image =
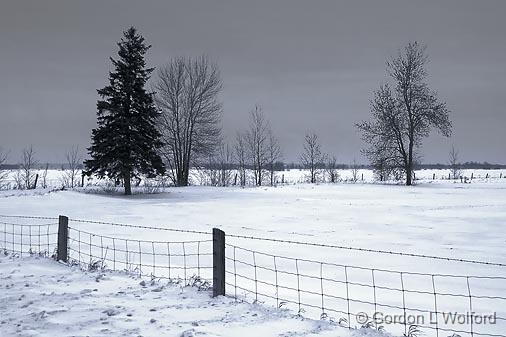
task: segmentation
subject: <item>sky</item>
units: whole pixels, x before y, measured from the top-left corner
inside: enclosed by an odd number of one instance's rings
[[[342,163],[366,162],[359,152],[364,145],[354,124],[369,118],[372,92],[387,80],[385,62],[409,41],[418,41],[426,45],[430,60],[427,66],[429,84],[448,105],[454,126],[452,138],[447,139],[435,133],[423,143],[422,156],[423,163],[447,162],[452,144],[459,150],[461,161],[482,161],[506,163],[506,22],[506,1],[452,1],[364,0],[344,1],[333,0],[175,1],[88,0],[84,1],[52,0],[1,0],[0,8],[0,147],[9,151],[9,162],[19,162],[23,148],[33,145],[40,162],[63,162],[65,151],[77,144],[85,156],[92,129],[96,124],[96,90],[107,84],[108,71],[112,68],[108,57],[116,55],[118,41],[129,26],[135,26],[152,46],[147,56],[148,64],[155,67],[165,64],[173,57],[207,55],[219,65],[224,85],[220,98],[224,107],[222,123],[225,137],[231,142],[235,133],[247,128],[249,111],[257,104],[261,105],[281,145],[285,162],[298,161],[305,132],[312,131],[318,134],[324,151],[334,156]]]

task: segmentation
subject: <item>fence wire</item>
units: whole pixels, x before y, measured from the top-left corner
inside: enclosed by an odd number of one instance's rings
[[[384,329],[390,333],[409,335],[409,331],[415,329],[422,331],[425,335],[444,336],[455,334],[462,336],[482,336],[503,337],[506,330],[506,297],[497,295],[506,293],[506,277],[497,276],[472,276],[452,274],[435,274],[382,269],[377,269],[284,256],[267,253],[226,243],[226,255],[227,293],[239,300],[261,302],[291,309],[302,315],[333,321],[348,328],[368,327],[380,330]],[[493,323],[485,324],[476,323],[485,316]],[[466,322],[460,322],[462,317],[466,318]]]
[[[0,249],[10,252],[21,257],[37,254],[43,256],[52,256],[55,252],[57,244],[58,228],[58,223],[51,219],[30,219],[26,222],[25,219],[11,218],[6,218],[0,217]]]
[[[121,238],[97,234],[82,230],[69,226],[68,256],[71,262],[83,266],[87,269],[125,270],[143,276],[150,276],[163,279],[180,280],[186,284],[198,282],[206,282],[211,286],[212,276],[212,240],[166,241],[144,240]]]
[[[205,288],[210,287],[212,283],[212,239],[209,233],[201,240],[166,240],[142,240],[104,235],[77,228],[80,221],[69,220],[68,232],[67,253],[69,263],[87,270],[103,270],[126,271],[142,276],[146,276],[190,284]],[[36,254],[55,257],[58,241],[58,218],[46,217],[0,215],[0,249],[22,257]],[[158,237],[167,237],[166,233]]]

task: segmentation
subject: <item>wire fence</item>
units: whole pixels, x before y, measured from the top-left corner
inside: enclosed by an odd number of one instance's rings
[[[204,287],[216,286],[216,270],[221,270],[219,264],[223,263],[223,281],[225,285],[225,294],[241,301],[255,302],[287,309],[306,317],[330,321],[347,328],[366,328],[384,330],[394,335],[416,336],[422,333],[426,336],[477,336],[506,337],[506,277],[503,264],[498,262],[460,259],[349,247],[228,234],[223,249],[223,262],[217,261],[215,238],[210,232],[71,219],[67,219],[68,235],[66,249],[69,264],[78,265],[88,270],[121,270],[139,275],[173,280]],[[8,217],[0,215],[1,248],[19,255],[39,254],[53,257],[58,249],[59,218],[29,217]],[[441,273],[441,268],[434,268],[437,272],[416,271],[417,263],[410,262],[410,268],[372,268],[357,264],[339,262],[340,252],[349,249],[353,254],[366,253],[373,256],[372,261],[388,261],[394,256],[425,261],[467,266],[474,273]],[[317,259],[278,253],[280,245],[286,245],[292,253],[302,244],[314,250],[318,249]],[[167,240],[142,240],[148,230]],[[102,234],[120,226],[120,232],[109,235]],[[260,250],[261,242],[271,244],[270,249]]]
[[[290,309],[304,316],[329,320],[349,328],[358,328],[365,327],[385,330],[394,335],[408,335],[417,329],[426,335],[445,336],[456,334],[460,336],[503,336],[506,328],[506,297],[502,296],[506,291],[506,277],[460,275],[433,273],[423,273],[383,269],[378,269],[277,255],[246,248],[232,244],[226,244],[226,266],[228,293],[236,298],[271,304]]]
[[[71,263],[77,263],[88,269],[126,270],[142,276],[150,276],[163,279],[180,280],[187,284],[191,282],[207,281],[210,286],[212,279],[212,240],[164,241],[154,241],[120,238],[96,234],[69,226],[69,236],[68,255]]]
[[[43,219],[44,221],[29,224],[11,219],[5,220],[0,217],[0,221],[1,235],[0,240],[1,248],[12,253],[20,256],[24,256],[36,254],[44,256],[52,256],[56,250],[58,231],[58,219]]]
[[[84,230],[78,227],[90,222],[78,220],[69,220],[68,226],[67,249],[68,264],[77,265],[86,270],[101,270],[126,271],[142,276],[146,276],[205,287],[210,287],[212,283],[212,240],[208,233],[200,240],[176,240],[170,241],[144,240],[104,235]],[[18,256],[40,255],[56,257],[58,241],[59,218],[33,217],[9,217],[0,215],[0,228],[2,229],[0,239],[0,248]]]

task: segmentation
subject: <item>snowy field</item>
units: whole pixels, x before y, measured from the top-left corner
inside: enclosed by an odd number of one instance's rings
[[[0,214],[11,214],[55,217],[61,214],[70,218],[208,232],[215,226],[230,234],[410,253],[506,264],[506,180],[493,176],[486,179],[486,173],[474,173],[475,179],[469,184],[444,180],[431,180],[433,172],[429,171],[416,187],[362,183],[323,184],[319,185],[300,184],[258,188],[208,187],[168,188],[157,194],[130,196],[85,193],[85,190],[51,192],[37,191],[0,191]],[[485,314],[495,310],[498,317],[506,317],[506,301],[496,298],[506,296],[506,267],[391,255],[351,250],[227,237],[227,295],[236,295],[251,302],[256,299],[268,309],[279,305],[293,313],[300,311],[306,317],[319,319],[320,291],[335,297],[324,297],[325,320],[337,322],[343,319],[352,327],[359,327],[352,314],[374,310],[370,302],[388,305],[374,311],[398,310],[391,308],[402,307],[434,310],[434,285],[428,275],[441,274],[453,276],[437,276],[435,282],[436,292],[459,295],[437,297],[438,311],[469,311],[469,290],[473,295],[472,310]],[[79,222],[70,220],[71,233],[80,231],[129,240],[165,241],[210,240],[208,235],[113,226],[105,224]],[[498,321],[496,325],[484,327],[475,325],[473,331],[493,335],[505,334],[505,321]],[[287,288],[273,289],[273,255],[278,256],[276,268],[282,271],[277,282]],[[139,256],[115,256],[119,260],[129,259],[130,264],[120,265],[114,269],[127,269],[138,262]],[[385,330],[395,335],[402,335],[405,331],[403,326],[385,324]],[[439,321],[439,328],[469,331],[469,325],[443,325]],[[371,284],[371,270],[375,275],[375,289],[359,286]],[[153,252],[160,253],[165,247],[161,244],[152,244]],[[206,296],[197,293],[195,301],[211,301]],[[293,278],[296,268],[298,273],[316,278]],[[209,257],[202,257],[201,266],[209,266]],[[419,291],[414,293],[383,289],[389,288]],[[298,288],[310,291],[301,295],[292,289]],[[151,251],[151,245],[142,244],[142,251]],[[141,255],[145,264],[152,262],[148,256]],[[340,300],[347,297],[358,301],[350,303]],[[201,276],[210,279],[210,274],[203,269]],[[386,272],[381,270],[402,271],[404,275]],[[428,336],[436,335],[434,330],[423,331]],[[86,236],[79,238],[88,249]],[[155,275],[161,274],[163,270],[153,268]],[[197,248],[186,245],[187,253]],[[95,251],[92,255],[100,256],[104,252]],[[170,277],[186,278],[181,273]],[[211,329],[216,336],[223,333]],[[261,268],[254,271],[253,263]],[[182,261],[171,261],[181,266]],[[441,335],[452,335],[442,330]],[[459,336],[472,336],[460,332]],[[199,249],[209,249],[203,244]],[[157,263],[167,263],[159,258]]]
[[[46,172],[43,170],[33,170],[33,177],[38,173],[39,177],[37,184],[37,188],[41,188],[45,182],[47,188],[60,188],[68,183],[69,172],[62,169],[50,169]],[[308,182],[309,174],[307,170],[301,169],[288,169],[284,171],[277,171],[274,179],[277,185],[288,184],[298,184]],[[488,180],[502,179],[506,178],[506,169],[463,169],[460,173],[461,176],[469,179],[473,178],[479,181]],[[415,179],[418,183],[447,180],[451,177],[451,170],[447,169],[424,169],[415,171]],[[22,178],[21,171],[15,170],[7,170],[5,179],[0,182],[0,190],[5,189],[9,190],[16,189],[17,184]],[[357,169],[355,179],[360,183],[377,183],[371,169]],[[190,176],[191,185],[204,185],[208,183],[208,177],[206,177],[206,171],[191,169]],[[337,169],[337,182],[353,182],[354,178],[352,169]],[[109,187],[113,182],[107,179],[101,180],[94,177],[86,177],[84,181],[85,186],[105,186]],[[322,169],[318,179],[328,181],[329,179],[326,173]],[[81,171],[76,172],[76,186],[81,184]],[[230,183],[232,186],[236,172],[232,170],[230,174]],[[398,184],[403,182],[389,181],[388,184]],[[249,180],[252,180],[252,173],[248,172]],[[161,180],[154,180],[150,183],[155,184]],[[171,182],[167,179],[164,181],[168,184]]]
[[[211,298],[207,292],[179,285],[140,279],[123,273],[83,273],[79,269],[65,266],[44,258],[11,258],[2,254],[0,258],[0,329],[1,337],[54,336],[169,336],[179,337],[210,336],[242,336],[246,337],[263,336],[366,336],[373,337],[379,335],[367,330],[350,332],[329,323],[296,317],[285,310],[274,309],[237,302],[227,297]]]

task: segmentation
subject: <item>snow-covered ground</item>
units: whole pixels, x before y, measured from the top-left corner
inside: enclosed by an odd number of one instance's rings
[[[16,214],[55,217],[61,213],[73,219],[82,219],[209,232],[214,226],[223,229],[226,233],[374,249],[506,263],[506,179],[479,177],[475,174],[475,180],[469,184],[444,180],[424,180],[414,187],[356,183],[310,185],[306,184],[243,189],[236,187],[222,188],[197,186],[185,188],[169,188],[158,194],[129,196],[85,193],[81,191],[61,191],[49,193],[2,191],[0,197],[0,214]],[[450,274],[458,276],[506,276],[505,267],[453,262],[347,250],[227,237],[227,244],[261,252],[299,259],[300,273],[319,276],[321,271],[318,264],[303,264],[302,259],[369,268],[364,272],[348,269],[348,282],[371,284],[371,269],[381,269],[432,274]],[[133,240],[148,240],[169,241],[210,239],[204,235],[120,227],[103,224],[83,223],[70,220],[71,228],[108,236]],[[444,293],[459,293],[461,297],[437,297],[439,310],[464,312],[469,309],[468,289],[465,278],[444,278],[436,278],[436,291]],[[428,293],[405,295],[406,306],[433,310],[434,297],[429,293],[434,290],[429,278],[404,274],[403,287]],[[470,288],[474,296],[504,297],[506,293],[505,279],[480,279],[470,278]],[[347,290],[351,298],[371,302],[372,292],[356,286],[348,289],[332,285],[330,281],[323,284],[326,293],[344,297]],[[484,314],[496,310],[498,316],[506,317],[505,301],[497,300],[474,300],[472,309]],[[403,294],[376,288],[377,302],[402,306]],[[257,255],[254,262],[250,252],[246,251],[236,259],[272,268],[272,258]],[[377,272],[375,281],[379,285],[400,288],[399,278]],[[326,279],[343,280],[343,270],[337,267],[323,270]],[[278,260],[277,268],[294,272],[296,267],[292,260]],[[326,306],[348,311],[346,304],[326,298]],[[305,289],[320,291],[320,285],[302,279],[300,286]],[[483,333],[504,333],[504,321],[501,326],[488,327]],[[228,275],[227,294],[235,295],[233,275]],[[236,273],[252,277],[252,268],[240,265]],[[297,280],[284,276],[279,282],[296,288]],[[349,310],[354,313],[372,308],[352,303]],[[283,298],[297,301],[297,293],[279,291]],[[271,282],[273,276],[258,270],[258,279]],[[319,305],[318,299],[303,295],[301,302]],[[238,285],[251,290],[256,285],[243,278]],[[276,301],[267,297],[259,297],[267,307],[277,305]],[[275,294],[268,286],[260,284],[257,289],[262,293]],[[256,296],[238,289],[238,295],[253,301]],[[318,318],[318,313],[306,308],[303,315]],[[386,330],[398,335],[405,332],[387,325]],[[297,313],[297,305],[282,305]],[[228,245],[227,256],[231,258],[233,250]],[[333,319],[339,320],[343,315],[335,313]],[[463,330],[470,330],[468,325],[457,327]],[[227,270],[234,270],[228,260]],[[154,251],[163,248],[155,245]]]
[[[126,197],[120,194],[111,195],[87,193],[83,191],[0,191],[0,214],[30,215],[56,217],[60,214],[76,219],[83,219],[151,226],[192,229],[207,231],[216,226],[228,233],[263,236],[350,245],[378,249],[391,249],[433,255],[440,255],[506,262],[504,251],[506,226],[506,179],[489,181],[477,181],[470,184],[455,183],[451,181],[429,182],[414,187],[368,184],[325,184],[319,185],[303,184],[288,186],[253,188],[221,187],[207,187],[167,188],[162,193]],[[160,238],[160,233],[147,231],[126,231],[122,228],[100,225],[86,224],[85,229],[98,233],[143,239]],[[165,233],[166,238],[178,239],[183,234]]]
[[[68,179],[69,171],[61,169],[50,169],[46,172],[43,170],[34,170],[33,175],[37,174],[40,176],[36,187],[41,188],[45,182],[47,188],[60,188],[68,183]],[[461,176],[475,181],[494,180],[506,178],[506,169],[463,169],[460,173]],[[298,184],[308,182],[308,171],[303,169],[289,169],[276,172],[274,179],[277,185],[286,184]],[[424,169],[415,171],[415,178],[419,183],[431,181],[439,181],[448,180],[451,175],[451,170],[447,169]],[[0,189],[15,189],[17,185],[17,181],[21,179],[21,171],[15,170],[8,170],[5,179],[0,182]],[[192,169],[190,173],[190,180],[192,185],[203,185],[208,184],[208,174],[200,170]],[[371,183],[376,181],[372,170],[368,169],[358,169],[355,176],[359,183]],[[109,188],[114,183],[106,179],[101,180],[93,176],[85,178],[84,184],[88,186],[106,186]],[[337,180],[341,182],[351,182],[354,178],[352,169],[337,169]],[[318,179],[328,181],[329,177],[325,172],[321,171]],[[81,185],[81,173],[79,170],[76,175],[75,185]],[[234,180],[234,176],[236,172],[232,171],[230,175],[230,185]],[[160,178],[151,182],[152,185],[160,182]],[[248,179],[253,180],[251,172],[248,172]],[[169,180],[165,178],[165,183],[170,184]],[[390,184],[396,184],[396,181],[389,181]]]
[[[211,298],[209,291],[199,291],[195,288],[155,280],[145,279],[119,272],[82,272],[78,268],[65,266],[46,258],[31,257],[27,258],[12,258],[1,253],[0,261],[0,335],[4,337],[51,336],[170,336],[179,337],[208,336],[252,337],[259,336],[358,336],[380,336],[372,330],[351,331],[327,322],[306,319],[296,316],[284,310],[237,302],[227,297]]]

